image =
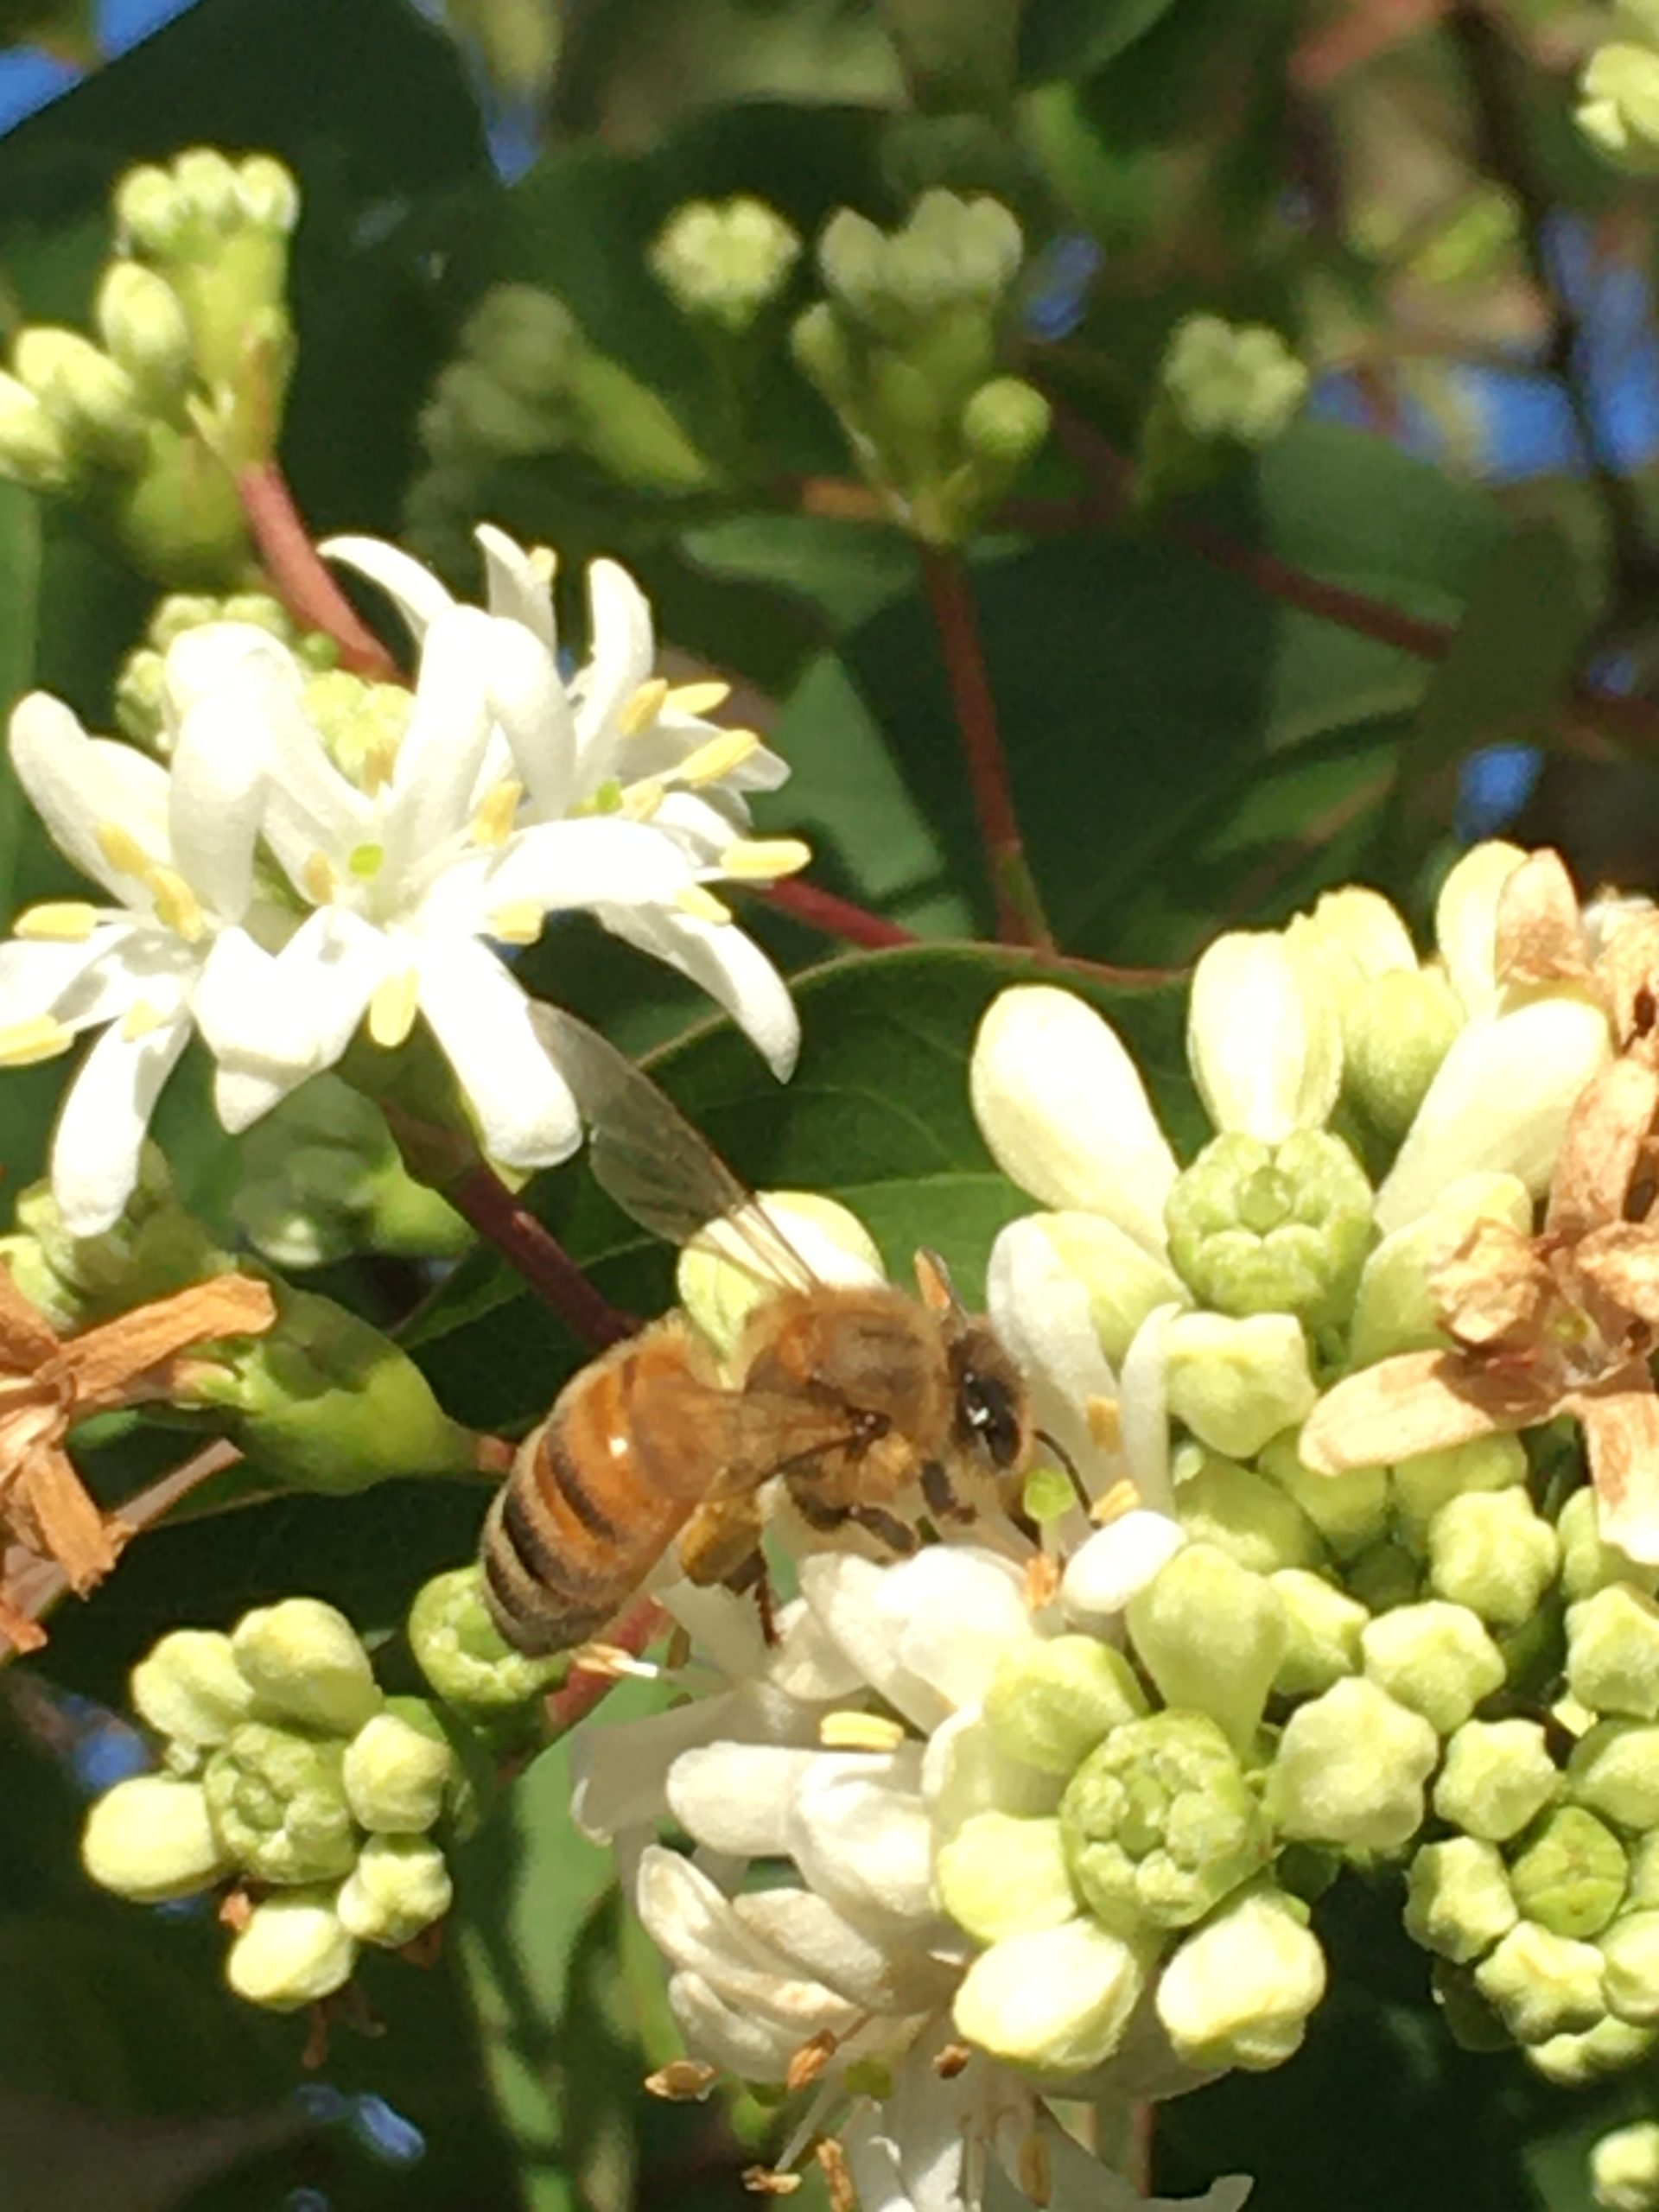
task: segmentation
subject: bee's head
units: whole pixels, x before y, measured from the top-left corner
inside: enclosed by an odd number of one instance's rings
[[[954,1439],[963,1454],[980,1459],[992,1472],[1008,1472],[1024,1465],[1032,1442],[1031,1416],[1026,1389],[1017,1368],[988,1320],[965,1313],[952,1289],[944,1263],[934,1254],[918,1252],[915,1264],[922,1301],[943,1325],[955,1391]]]

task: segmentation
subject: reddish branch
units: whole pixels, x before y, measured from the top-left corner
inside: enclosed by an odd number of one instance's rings
[[[760,893],[766,903],[808,927],[867,949],[889,949],[920,942],[912,931],[798,878],[779,881]]]
[[[342,665],[358,674],[380,681],[401,681],[401,672],[381,641],[365,626],[315,550],[278,463],[274,461],[243,470],[238,480],[238,491],[254,543],[279,598],[297,623],[330,636],[340,645]]]
[[[638,1332],[640,1319],[611,1305],[548,1229],[488,1167],[480,1163],[442,1185],[443,1195],[507,1261],[536,1293],[561,1315],[575,1335],[593,1351],[601,1351]]]
[[[544,1707],[549,1740],[561,1737],[583,1719],[614,1688],[618,1676],[601,1668],[589,1669],[574,1663],[564,1684],[546,1699]],[[667,1617],[653,1599],[641,1595],[606,1631],[602,1641],[608,1646],[636,1656],[644,1651],[667,1624]]]

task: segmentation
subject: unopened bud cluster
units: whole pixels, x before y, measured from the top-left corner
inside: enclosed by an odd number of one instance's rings
[[[230,1633],[182,1629],[166,1635],[133,1671],[130,1693],[137,1714],[162,1739],[160,1770],[119,1783],[93,1802],[82,1835],[82,1860],[94,1881],[139,1903],[183,1897],[228,1884],[241,1893],[226,1972],[232,1990],[251,2003],[289,2011],[332,1993],[351,1977],[361,1945],[399,1949],[448,1913],[454,1892],[441,1839],[466,1830],[476,1815],[476,1782],[468,1747],[452,1719],[431,1700],[383,1694],[363,1644],[343,1614],[320,1600],[297,1597],[247,1614]]]
[[[1142,430],[1143,497],[1187,488],[1204,480],[1229,451],[1262,449],[1281,435],[1300,410],[1310,385],[1310,372],[1276,331],[1263,325],[1235,326],[1210,313],[1188,315],[1172,334],[1162,365],[1160,385]]]
[[[1659,170],[1659,10],[1651,0],[1618,0],[1613,12],[1618,35],[1593,49],[1581,73],[1576,119],[1580,129],[1604,156],[1621,168],[1641,175]]]
[[[57,326],[27,325],[15,339],[9,373],[0,375],[0,470],[35,489],[75,499],[109,524],[142,569],[165,581],[224,586],[247,565],[248,551],[234,473],[270,458],[279,429],[294,342],[285,301],[289,238],[300,212],[296,185],[282,164],[266,155],[235,159],[207,148],[181,153],[167,167],[143,164],[118,180],[113,199],[116,249],[99,283],[92,309],[97,338]]]
[[[340,656],[337,643],[321,632],[300,630],[278,601],[267,593],[248,591],[217,597],[204,594],[169,593],[156,604],[140,644],[127,655],[117,674],[114,697],[116,720],[124,734],[165,759],[170,755],[175,734],[166,692],[166,655],[174,640],[187,632],[223,622],[249,625],[266,631],[293,652],[302,665],[320,672],[334,670]]]
[[[799,236],[785,219],[761,200],[741,194],[723,202],[692,201],[677,207],[653,243],[649,257],[652,269],[666,292],[688,318],[735,337],[747,333],[782,290],[802,249]]]

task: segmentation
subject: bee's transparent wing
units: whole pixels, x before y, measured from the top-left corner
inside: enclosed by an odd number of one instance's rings
[[[590,1135],[588,1161],[600,1185],[638,1224],[671,1244],[682,1247],[714,1223],[721,1224],[721,1252],[769,1285],[805,1289],[817,1280],[773,1218],[648,1075],[591,1027],[563,1009],[532,1001],[530,1010],[532,1026],[573,1096]]]

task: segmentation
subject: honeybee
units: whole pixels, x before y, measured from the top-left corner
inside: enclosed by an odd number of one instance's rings
[[[804,1522],[821,1531],[855,1523],[899,1553],[915,1548],[918,1532],[894,1508],[912,1484],[937,1521],[971,1519],[957,1484],[969,1475],[1007,1476],[1023,1466],[1033,1439],[1027,1399],[1017,1370],[988,1321],[963,1311],[937,1256],[917,1254],[918,1297],[884,1284],[851,1287],[819,1280],[773,1218],[651,1080],[605,1039],[568,1014],[538,1005],[533,1017],[590,1130],[594,1175],[638,1224],[677,1245],[718,1222],[721,1255],[740,1260],[767,1292],[750,1315],[730,1370],[683,1314],[673,1312],[596,1358],[564,1387],[548,1415],[524,1440],[487,1516],[480,1550],[486,1593],[501,1634],[518,1649],[540,1656],[593,1638],[630,1599],[672,1546],[691,1580],[756,1591],[766,1612],[760,1490],[778,1476]]]

